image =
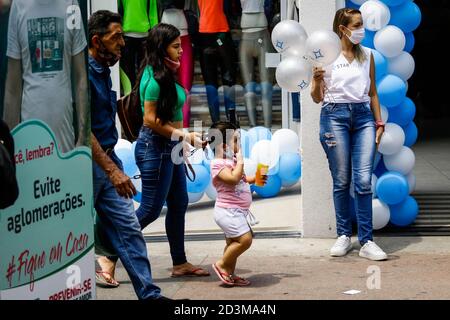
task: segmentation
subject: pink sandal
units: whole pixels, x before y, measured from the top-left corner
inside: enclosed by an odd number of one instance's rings
[[[222,283],[227,285],[232,286],[234,285],[234,282],[231,276],[231,275],[228,274],[224,272],[221,272],[219,268],[217,266],[215,262],[212,266],[217,275],[222,282]]]
[[[233,279],[235,287],[236,286],[247,286],[251,284],[251,282],[250,281],[246,279],[235,275],[231,275],[232,280]]]

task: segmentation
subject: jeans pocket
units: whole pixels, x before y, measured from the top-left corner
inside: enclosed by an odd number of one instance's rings
[[[334,103],[327,102],[323,104],[322,109],[321,108],[322,113],[328,114],[332,113],[335,110],[336,104]]]

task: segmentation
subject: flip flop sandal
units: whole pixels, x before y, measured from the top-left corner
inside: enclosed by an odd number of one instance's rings
[[[233,286],[234,284],[234,282],[229,274],[220,271],[220,269],[216,266],[215,262],[212,266],[217,275],[223,284],[225,284],[229,286]]]
[[[96,275],[96,281],[100,284],[106,287],[116,288],[117,287],[121,284],[115,280],[109,272],[103,271],[95,271]],[[108,275],[108,277],[105,277],[105,275]]]
[[[246,279],[235,275],[231,275],[232,280],[233,279],[235,287],[236,286],[247,286],[251,284],[251,282],[250,281]]]
[[[202,268],[198,267],[191,270],[189,270],[185,272],[175,273],[173,271],[171,276],[175,278],[180,277],[188,276],[189,277],[197,277],[208,276],[210,275],[209,272],[208,272]],[[198,271],[204,271],[204,273],[198,273]]]

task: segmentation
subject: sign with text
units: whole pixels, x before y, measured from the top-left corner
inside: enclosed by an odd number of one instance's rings
[[[15,142],[15,158],[20,195],[14,205],[4,210],[0,210],[0,299],[41,299],[50,300],[73,299],[95,299],[94,237],[93,232],[94,220],[91,151],[88,147],[80,147],[64,154],[59,152],[53,133],[43,121],[31,120],[22,123],[12,131]]]

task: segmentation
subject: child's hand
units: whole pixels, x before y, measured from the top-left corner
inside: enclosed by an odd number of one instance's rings
[[[236,159],[238,164],[244,164],[244,158],[240,149],[239,150],[236,154]]]
[[[246,179],[247,183],[252,184],[254,184],[256,179],[255,176],[246,176]]]

